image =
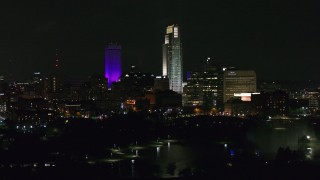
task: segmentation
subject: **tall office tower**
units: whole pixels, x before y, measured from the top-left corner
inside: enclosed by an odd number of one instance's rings
[[[226,70],[225,72],[224,70],[223,81],[223,98],[224,102],[226,102],[230,99],[234,97],[235,93],[251,93],[256,92],[256,75],[255,71],[249,70]]]
[[[208,57],[204,68],[203,71],[196,71],[191,73],[191,77],[187,80],[186,92],[187,98],[186,106],[202,106],[205,111],[208,112],[213,110],[219,110],[218,104],[219,96],[218,96],[220,85],[221,87],[220,81],[220,77],[219,67],[220,67],[218,63],[212,59]]]
[[[182,87],[183,76],[182,67],[182,49],[180,39],[180,31],[179,26],[175,25],[172,25],[167,27],[165,37],[165,42],[163,45],[163,76],[168,76],[169,80],[169,89],[181,94],[183,90]]]
[[[210,59],[210,57],[208,57],[206,62],[204,74],[203,83],[203,108],[208,111],[209,110],[212,108],[217,108],[218,100],[218,91],[220,83],[219,82],[219,69],[220,69],[218,64],[214,59]]]
[[[109,44],[105,49],[105,78],[109,79],[108,80],[108,87],[110,88],[112,85],[112,83],[118,81],[120,77],[122,72],[121,61],[121,46],[116,44]]]
[[[202,106],[203,104],[203,74],[205,74],[201,71],[192,71],[194,72],[190,72],[190,78],[188,78],[186,88],[185,86],[186,92],[185,90],[186,95],[186,99],[185,106]]]

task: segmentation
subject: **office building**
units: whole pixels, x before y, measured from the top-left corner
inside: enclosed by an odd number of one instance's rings
[[[108,87],[110,88],[112,85],[112,83],[118,81],[122,73],[121,58],[121,46],[116,44],[109,44],[105,49],[105,78],[109,79],[108,80]]]
[[[186,101],[185,106],[202,106],[204,111],[216,111],[221,109],[219,106],[219,92],[222,87],[220,75],[221,74],[220,67],[217,62],[212,59],[207,58],[204,69],[202,71],[198,71],[190,72],[190,78],[188,78],[186,88]]]
[[[199,71],[195,71],[190,73],[190,77],[187,82],[186,89],[186,99],[185,106],[202,106],[203,104],[203,72]]]
[[[223,76],[223,101],[224,103],[231,99],[235,97],[235,94],[242,93],[251,93],[256,92],[256,75],[255,71],[249,70],[225,70]]]
[[[163,58],[162,71],[163,71],[162,75],[164,76],[168,76],[169,80],[169,86],[170,90],[172,90],[180,94],[182,93],[182,83],[183,79],[182,62],[182,50],[180,38],[180,30],[179,26],[175,25],[172,25],[167,27],[165,37],[165,42],[163,45]]]
[[[261,116],[263,117],[272,116],[283,116],[288,115],[289,109],[289,96],[287,92],[279,90],[272,92],[263,92],[260,94],[253,94],[252,99],[253,104],[255,104],[256,108],[256,113]]]
[[[219,87],[221,86],[220,81],[219,75],[220,71],[218,70],[220,70],[219,66],[215,60],[208,58],[207,57],[205,68],[203,82],[203,104],[204,110],[209,110],[213,108],[217,109],[218,93]]]
[[[169,90],[169,79],[165,76],[156,76],[156,78],[154,80],[154,85],[153,90],[156,91],[162,91]]]

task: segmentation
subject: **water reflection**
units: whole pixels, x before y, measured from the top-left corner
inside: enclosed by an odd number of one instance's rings
[[[266,164],[274,159],[279,147],[289,147],[293,150],[298,150],[300,146],[303,150],[307,159],[312,159],[319,150],[318,144],[316,140],[314,131],[306,126],[298,124],[299,125],[285,124],[277,122],[269,126],[253,129],[247,132],[246,137],[247,144],[245,145],[229,140],[218,140],[202,139],[189,141],[169,139],[164,140],[157,138],[156,140],[146,144],[133,143],[134,145],[120,148],[116,146],[110,149],[111,156],[107,158],[98,161],[101,162],[110,163],[113,174],[129,177],[139,177],[147,174],[151,176],[164,177],[176,177],[182,174],[189,174],[198,171],[208,170],[208,168],[219,166],[231,167],[235,166],[235,162],[241,155],[245,161],[248,157],[250,158],[263,159]],[[298,139],[303,136],[307,138],[308,142],[298,141]]]
[[[157,155],[157,157],[159,157],[160,151],[160,147],[158,147],[160,146],[156,147]]]

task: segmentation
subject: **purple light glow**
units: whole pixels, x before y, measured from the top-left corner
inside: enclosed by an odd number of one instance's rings
[[[109,44],[105,49],[105,76],[108,80],[108,87],[111,87],[112,83],[118,81],[120,77],[122,72],[121,71],[121,46],[113,44]]]

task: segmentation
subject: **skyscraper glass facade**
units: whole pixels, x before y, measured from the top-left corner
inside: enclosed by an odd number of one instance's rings
[[[183,77],[182,66],[183,68],[182,59],[182,51],[180,37],[180,31],[179,26],[175,25],[172,25],[167,27],[165,37],[165,42],[163,46],[163,74],[164,76],[168,76],[169,80],[169,89],[181,94],[182,92],[182,85]]]

